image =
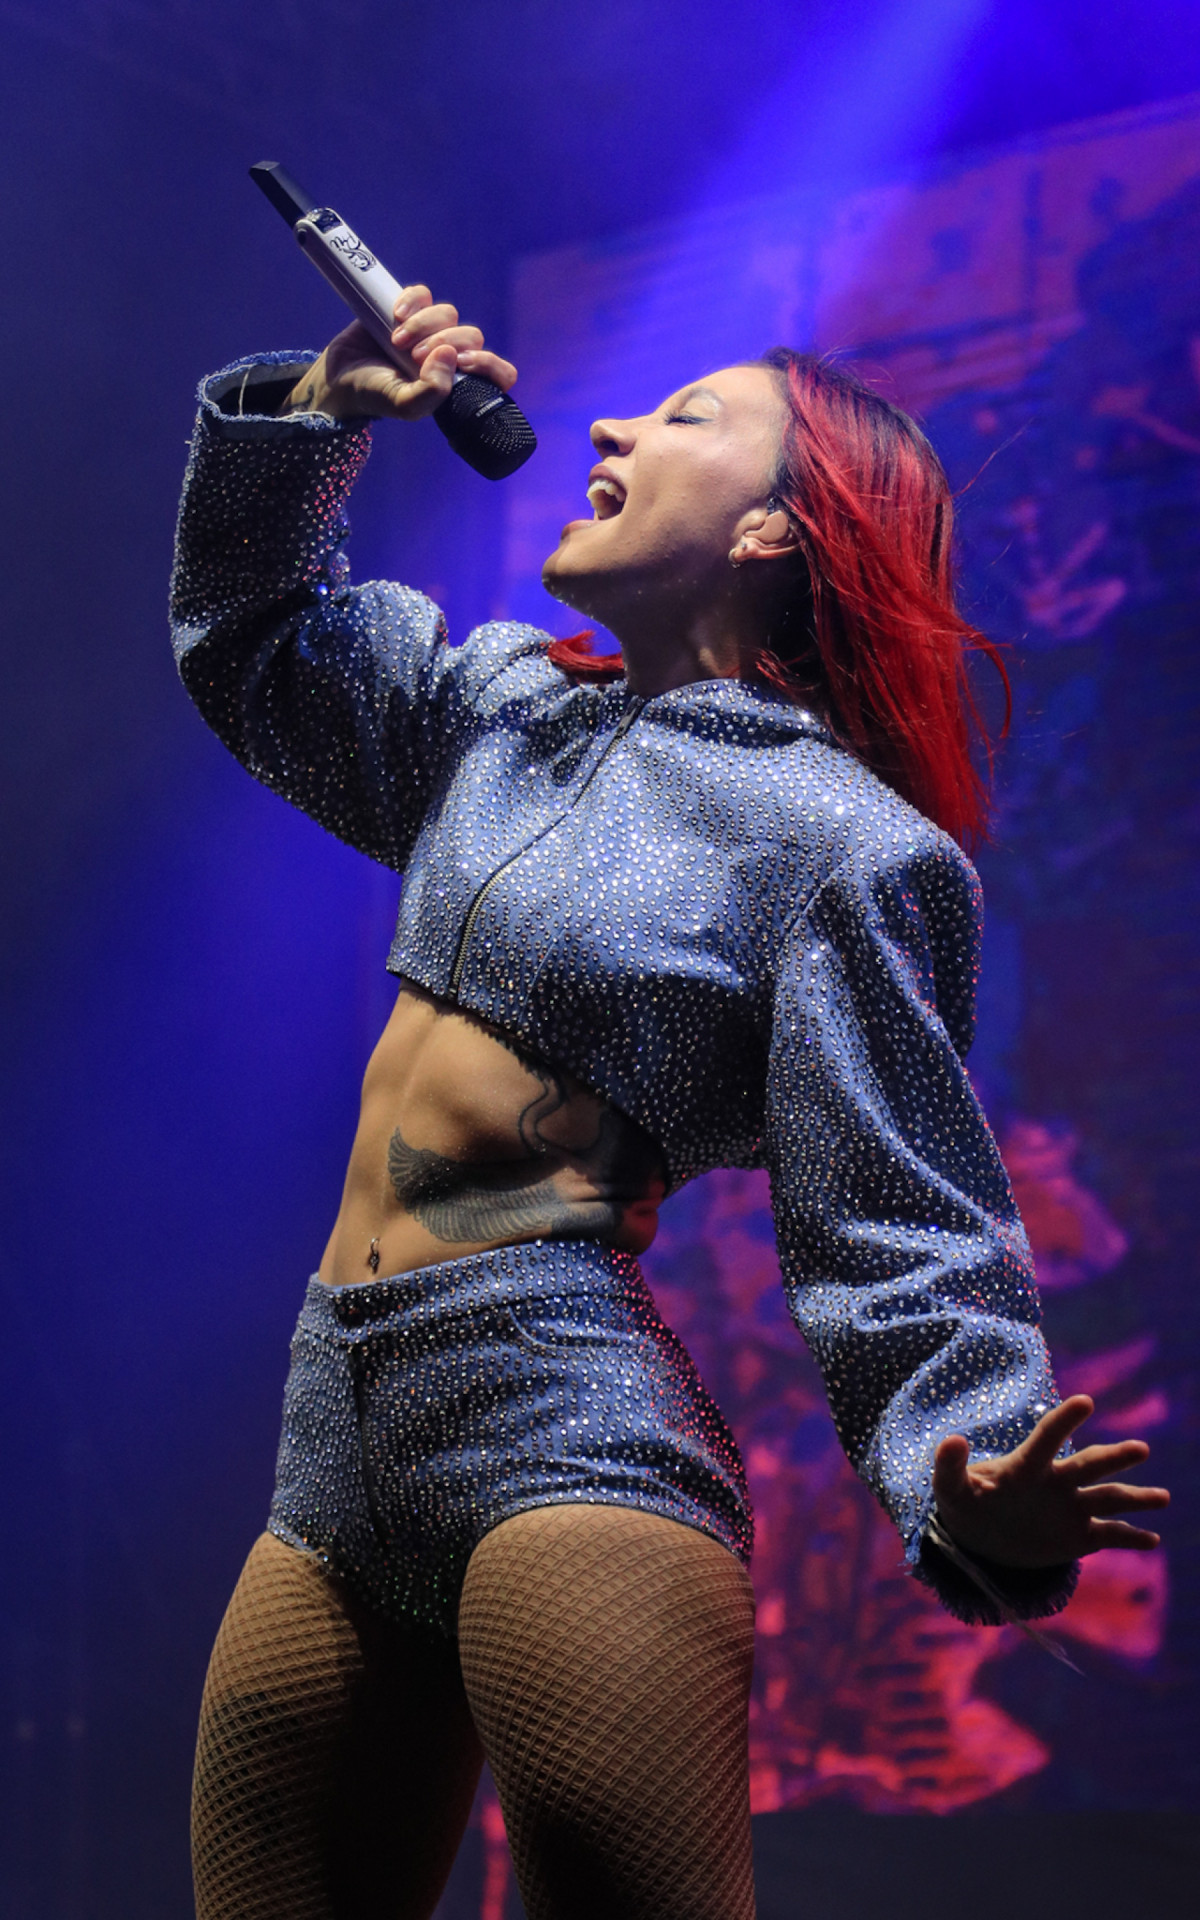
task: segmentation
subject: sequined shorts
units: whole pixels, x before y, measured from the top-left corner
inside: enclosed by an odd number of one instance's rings
[[[310,1281],[294,1339],[269,1529],[284,1541],[315,1553],[370,1606],[395,1619],[423,1621],[453,1636],[462,1584],[472,1550],[492,1527],[520,1512],[555,1502],[631,1506],[699,1528],[748,1563],[754,1528],[744,1469],[733,1437],[677,1337],[663,1324],[635,1258],[590,1242],[546,1241],[499,1249],[378,1281],[337,1288]]]

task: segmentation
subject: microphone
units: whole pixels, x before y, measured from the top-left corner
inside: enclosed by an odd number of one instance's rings
[[[277,162],[261,162],[250,168],[250,175],[294,231],[302,249],[383,350],[411,377],[412,368],[391,346],[394,306],[402,288],[333,209],[316,205]],[[483,477],[494,480],[507,477],[519,469],[537,448],[536,436],[522,412],[496,384],[477,375],[456,371],[450,393],[431,415],[455,452]]]

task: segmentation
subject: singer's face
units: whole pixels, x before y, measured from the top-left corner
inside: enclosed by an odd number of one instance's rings
[[[729,578],[729,558],[742,516],[768,501],[779,453],[786,407],[772,372],[756,366],[737,366],[716,372],[670,396],[653,414],[629,420],[601,419],[592,426],[591,439],[600,458],[587,493],[594,515],[569,522],[543,568],[543,583],[554,596],[619,633],[632,615],[640,625],[660,608],[665,617]]]

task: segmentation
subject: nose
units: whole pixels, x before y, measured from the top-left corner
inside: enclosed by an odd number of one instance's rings
[[[594,422],[589,431],[593,448],[603,457],[614,456],[628,453],[632,449],[636,435],[634,421],[602,419]]]

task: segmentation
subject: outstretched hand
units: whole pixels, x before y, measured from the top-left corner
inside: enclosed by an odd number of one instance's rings
[[[1061,1564],[1107,1547],[1147,1551],[1159,1545],[1159,1534],[1111,1515],[1165,1508],[1171,1499],[1167,1490],[1112,1481],[1105,1477],[1145,1461],[1151,1449],[1140,1439],[1090,1446],[1060,1460],[1055,1458],[1065,1441],[1095,1410],[1091,1398],[1079,1393],[1045,1414],[1030,1435],[1010,1453],[970,1460],[969,1442],[960,1434],[946,1437],[935,1454],[933,1485],[938,1513],[948,1533],[962,1549],[1003,1565],[1032,1568]]]
[[[457,310],[448,303],[435,303],[427,286],[404,287],[395,305],[391,346],[400,363],[382,350],[365,327],[356,321],[339,333],[297,383],[280,413],[319,412],[335,418],[363,417],[417,419],[433,411],[447,397],[457,369],[489,379],[506,392],[516,382],[516,367],[485,348],[483,333],[475,326],[460,324]]]

